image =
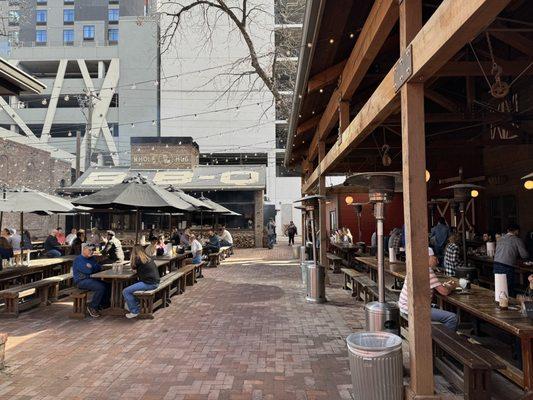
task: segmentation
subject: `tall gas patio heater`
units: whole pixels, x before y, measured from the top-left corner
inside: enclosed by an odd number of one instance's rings
[[[301,202],[305,209],[305,225],[308,230],[307,232],[310,237],[312,246],[311,259],[307,264],[307,282],[306,301],[309,303],[323,303],[326,301],[325,292],[325,270],[324,266],[320,265],[317,260],[316,233],[314,214],[315,209],[317,209],[319,204],[319,200],[327,198],[325,196],[317,195],[310,195],[295,201],[294,203]]]
[[[399,310],[396,303],[386,303],[385,297],[384,254],[384,241],[383,228],[385,216],[385,204],[390,203],[394,195],[395,191],[399,191],[402,186],[401,172],[369,172],[367,173],[359,173],[349,176],[344,184],[348,186],[356,185],[368,188],[369,198],[369,202],[374,205],[374,215],[376,219],[377,247],[378,287],[378,301],[369,303],[365,305],[366,329],[369,331],[385,331],[397,334],[399,333]]]

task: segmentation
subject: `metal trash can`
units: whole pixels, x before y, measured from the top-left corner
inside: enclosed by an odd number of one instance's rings
[[[385,332],[361,332],[349,335],[346,340],[348,349],[354,400],[402,400],[404,392],[403,385],[403,373],[402,340],[399,336]]]
[[[326,301],[325,292],[325,268],[318,264],[312,261],[307,265],[307,292],[306,301],[309,303],[322,303]]]
[[[313,261],[309,261],[305,260],[301,262],[301,263],[302,283],[304,287],[307,287],[308,267],[308,265],[313,264]]]
[[[365,304],[365,309],[366,331],[383,331],[398,335],[400,334],[399,315],[399,309],[397,304],[392,302],[382,303],[376,301]]]
[[[301,250],[300,246],[297,246],[293,245],[292,248],[293,255],[293,259],[300,259]]]

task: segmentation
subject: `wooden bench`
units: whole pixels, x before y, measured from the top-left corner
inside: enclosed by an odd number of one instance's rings
[[[138,317],[141,319],[154,319],[153,312],[159,307],[167,307],[171,296],[176,293],[181,294],[185,290],[186,280],[186,275],[189,268],[185,267],[179,270],[171,272],[162,277],[158,287],[152,290],[146,291],[137,291],[133,294],[139,299],[140,305],[140,312]]]
[[[0,291],[0,296],[4,301],[4,310],[0,315],[3,317],[18,317],[19,312],[39,305],[46,305],[50,304],[49,297],[51,290],[55,293],[55,288],[59,283],[61,278],[54,279],[54,277],[16,286]]]
[[[329,265],[330,269],[332,269],[334,273],[340,273],[341,271],[341,267],[343,259],[340,257],[336,255],[331,253],[327,253],[326,256],[329,261]]]
[[[368,290],[371,300],[377,300],[379,297],[379,291],[377,286],[368,286],[367,290]],[[386,290],[385,293],[385,301],[388,302],[398,302],[399,298],[399,294],[390,292]]]
[[[470,342],[465,338],[447,329],[441,324],[432,324],[432,335],[434,350],[434,365],[447,379],[451,383],[463,388],[465,399],[470,400],[491,400],[491,374],[493,370],[505,368],[505,365],[496,359],[490,352],[479,345],[474,344]],[[460,369],[446,356],[452,357],[450,358],[463,365],[462,377]]]
[[[358,287],[356,283],[354,283],[354,279],[359,276],[361,275],[361,273],[353,269],[345,268],[341,268],[341,272],[344,273],[344,287],[342,287],[346,290],[352,290],[352,297],[358,297],[358,293],[356,292]]]
[[[71,298],[73,299],[73,310],[71,314],[69,314],[69,318],[78,319],[83,319],[86,317],[88,296],[90,292],[85,290],[79,289],[74,289],[71,294]]]
[[[356,298],[359,300],[361,297],[365,304],[374,299],[378,290],[375,282],[371,280],[368,276],[362,274],[352,279],[356,286]]]
[[[218,252],[214,252],[209,254],[208,257],[208,267],[218,267],[220,264],[221,258],[221,254],[220,249]]]

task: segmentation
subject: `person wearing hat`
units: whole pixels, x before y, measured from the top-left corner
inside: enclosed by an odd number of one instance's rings
[[[96,318],[100,316],[100,310],[110,303],[110,288],[109,284],[97,279],[91,278],[91,275],[98,272],[102,269],[93,256],[93,249],[90,245],[84,244],[82,246],[81,254],[75,258],[72,268],[72,273],[74,282],[77,288],[93,292],[93,296],[91,301],[87,306],[87,311],[91,317]]]
[[[107,241],[102,251],[102,255],[106,257],[112,262],[124,262],[124,254],[120,240],[117,239],[114,231],[108,229],[107,234]]]
[[[428,248],[429,262],[429,287],[430,285],[429,298],[430,302],[433,295],[433,290],[436,290],[441,296],[447,296],[452,293],[456,286],[454,281],[442,284],[432,270],[438,266],[438,260],[432,248]],[[447,328],[455,332],[457,328],[457,315],[451,312],[435,308],[431,308],[431,321],[441,322]],[[401,313],[408,315],[408,301],[409,287],[406,276],[398,303],[399,308]]]

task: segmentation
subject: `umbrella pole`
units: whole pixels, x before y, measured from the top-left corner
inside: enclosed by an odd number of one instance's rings
[[[203,230],[203,212],[201,209],[201,225],[200,233],[202,236]]]
[[[24,243],[23,224],[24,226],[23,219],[23,212],[21,212],[20,215],[20,228],[21,246],[21,254],[20,252],[21,260],[21,265],[22,265],[24,258]]]
[[[136,231],[135,244],[138,244],[139,228],[140,221],[139,220],[139,210],[136,210],[135,229]]]

